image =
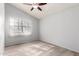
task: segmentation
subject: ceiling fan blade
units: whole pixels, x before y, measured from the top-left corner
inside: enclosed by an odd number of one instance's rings
[[[34,9],[32,6],[31,11]]]
[[[24,3],[22,4],[29,5],[33,5],[30,3]]]
[[[39,6],[37,9],[41,11],[42,11],[42,10]]]
[[[48,4],[46,3],[39,3],[38,5],[40,6]]]

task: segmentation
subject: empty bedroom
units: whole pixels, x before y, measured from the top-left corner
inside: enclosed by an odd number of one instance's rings
[[[4,30],[5,34],[5,41],[4,56],[79,56],[79,45],[78,47],[79,43],[79,3],[4,3],[5,17],[5,32]]]

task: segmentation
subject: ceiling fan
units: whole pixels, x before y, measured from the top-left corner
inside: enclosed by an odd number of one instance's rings
[[[36,8],[37,9],[41,11],[43,10],[39,7],[45,5],[48,3],[22,3],[26,5],[32,6],[31,10],[30,8],[31,11]]]

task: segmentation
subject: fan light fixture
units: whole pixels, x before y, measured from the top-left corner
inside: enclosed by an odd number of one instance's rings
[[[39,7],[47,4],[48,3],[31,3],[33,4],[29,3],[23,3],[23,4],[32,6],[31,10],[30,8],[31,11],[35,9],[37,9],[41,11],[42,11],[41,7]]]
[[[39,6],[37,5],[32,5],[33,8],[37,8]]]
[[[38,4],[37,3],[33,3],[32,6],[34,8],[38,8]]]

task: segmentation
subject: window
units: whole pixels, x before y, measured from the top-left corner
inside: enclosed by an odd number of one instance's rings
[[[10,17],[10,35],[14,36],[17,35],[31,35],[32,33],[32,22],[30,20],[26,20],[21,18],[14,18]]]

